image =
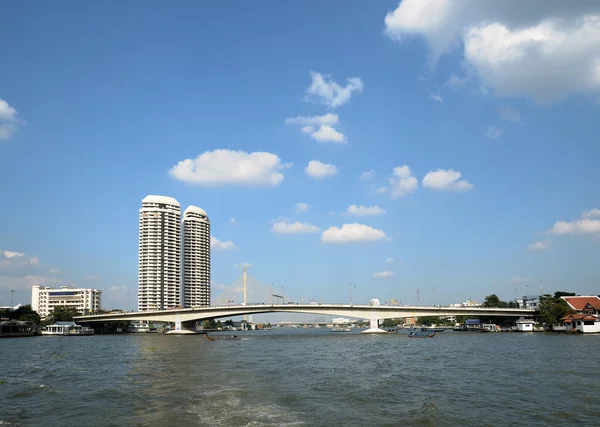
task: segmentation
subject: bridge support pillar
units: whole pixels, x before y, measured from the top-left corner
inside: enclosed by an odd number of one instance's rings
[[[196,334],[196,321],[189,321],[185,322],[181,320],[181,315],[177,314],[176,316],[174,329],[165,334],[178,335],[183,335]]]
[[[377,318],[371,318],[370,323],[370,328],[361,332],[361,334],[387,334],[387,331],[384,330],[379,328],[379,319]]]

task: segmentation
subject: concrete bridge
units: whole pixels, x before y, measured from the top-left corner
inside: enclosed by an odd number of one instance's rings
[[[202,320],[253,314],[270,313],[295,313],[314,314],[366,319],[371,319],[371,326],[377,328],[378,321],[383,319],[428,316],[481,316],[504,317],[509,316],[518,317],[535,315],[536,311],[532,309],[465,307],[428,306],[404,306],[337,304],[293,304],[265,304],[214,306],[207,307],[124,313],[81,316],[75,317],[75,321],[80,323],[122,321],[145,321],[170,322],[175,324],[175,331],[191,330],[195,328],[196,322]]]

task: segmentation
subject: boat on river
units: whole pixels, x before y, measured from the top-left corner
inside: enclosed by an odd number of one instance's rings
[[[430,333],[426,333],[410,331],[408,335],[409,338],[431,338],[435,337],[437,333],[436,332]]]
[[[333,332],[351,332],[352,330],[352,328],[348,326],[337,326],[339,327],[334,327],[330,330]]]

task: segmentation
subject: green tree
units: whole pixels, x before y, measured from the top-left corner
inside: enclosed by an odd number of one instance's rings
[[[55,306],[51,316],[54,322],[59,321],[72,321],[75,316],[81,315],[75,307],[63,306]]]
[[[539,312],[539,318],[541,322],[550,325],[557,323],[564,316],[575,313],[563,299],[547,294],[540,297]]]
[[[498,296],[496,294],[493,294],[486,296],[484,301],[482,305],[483,307],[492,308],[504,308],[508,306],[509,305],[505,302],[500,300]]]
[[[204,320],[202,324],[204,329],[216,329],[216,323],[214,319],[206,319],[208,320]]]
[[[222,329],[222,324],[220,320],[216,322],[216,325],[217,329]]]
[[[576,296],[576,294],[574,293],[562,291],[558,291],[554,293],[554,298],[557,299],[558,299],[564,296]]]
[[[233,326],[234,324],[233,320],[229,319],[225,321],[225,325],[228,326]]]
[[[0,317],[7,318],[12,320],[29,321],[39,324],[41,319],[38,313],[32,309],[31,305],[25,305],[21,306],[15,310],[9,309],[4,309],[0,310]]]

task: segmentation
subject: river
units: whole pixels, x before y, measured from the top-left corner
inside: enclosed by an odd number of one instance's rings
[[[366,336],[355,333],[333,333],[325,329],[276,329],[269,331],[236,332],[242,339],[238,341],[210,341],[201,336],[173,336],[154,334],[101,335],[76,337],[35,337],[0,340],[0,426],[261,426],[535,426],[600,425],[600,336],[565,335],[540,333],[479,333],[446,331],[431,339],[410,339],[405,335]]]

